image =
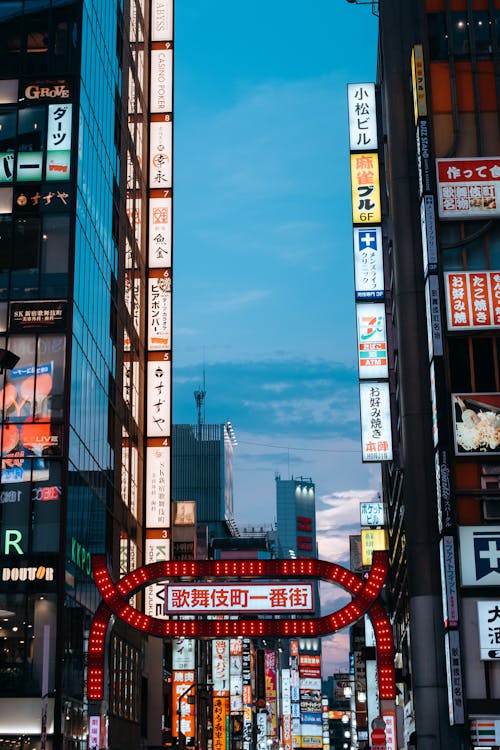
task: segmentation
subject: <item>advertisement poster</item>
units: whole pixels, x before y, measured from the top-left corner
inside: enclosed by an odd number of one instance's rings
[[[474,272],[449,272],[444,274],[444,284],[445,292],[448,330],[471,330],[496,328],[500,327],[500,271],[478,271]]]
[[[454,220],[461,219],[467,220],[490,219],[500,216],[500,157],[494,158],[479,157],[481,158],[445,158],[436,160],[439,218],[444,219]]]
[[[452,394],[452,413],[456,455],[477,455],[481,456],[496,455],[500,454],[500,393],[467,393],[465,394]]]

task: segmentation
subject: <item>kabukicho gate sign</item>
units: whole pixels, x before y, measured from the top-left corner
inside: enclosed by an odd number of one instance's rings
[[[106,632],[112,615],[119,618],[138,631],[156,637],[220,638],[280,636],[286,638],[326,636],[351,625],[367,613],[375,631],[377,658],[379,698],[393,700],[395,695],[394,648],[390,621],[378,598],[388,571],[388,552],[374,551],[368,578],[363,579],[341,566],[330,562],[309,558],[286,560],[165,561],[145,565],[127,574],[115,584],[111,579],[104,555],[93,555],[94,580],[103,600],[96,611],[90,631],[88,651],[87,696],[89,701],[102,701],[104,693],[104,665]],[[229,607],[225,611],[232,614],[242,613],[240,592],[240,605],[231,607],[229,589],[237,582],[265,583],[266,588],[274,588],[268,582],[283,581],[287,596],[300,597],[300,587],[295,583],[307,579],[318,579],[341,586],[354,597],[348,604],[331,614],[315,618],[294,619],[281,615],[273,619],[247,618],[245,607],[245,619],[199,620],[199,611],[192,611],[198,619],[159,619],[144,614],[130,605],[128,599],[144,587],[164,580],[166,585],[177,579],[182,579],[182,586],[173,587],[172,592],[177,591],[173,601],[178,601],[180,588],[184,589],[183,597],[188,597],[186,579],[197,582],[200,590],[216,581],[232,581],[228,586]],[[252,612],[269,615],[273,607],[260,609],[256,604]],[[179,607],[171,606],[166,608],[169,614],[180,614]],[[293,611],[300,615],[301,609],[288,606],[286,612]],[[307,599],[307,585],[301,593]],[[241,592],[243,585],[234,587]],[[267,590],[268,599],[273,594]]]

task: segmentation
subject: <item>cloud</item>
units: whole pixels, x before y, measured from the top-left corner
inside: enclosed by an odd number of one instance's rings
[[[227,311],[251,305],[269,296],[271,292],[267,290],[246,290],[248,291],[234,292],[221,298],[218,298],[209,305],[209,310]]]

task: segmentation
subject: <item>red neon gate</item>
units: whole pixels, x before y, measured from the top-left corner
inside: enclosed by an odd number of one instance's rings
[[[368,613],[372,621],[376,637],[379,687],[380,699],[395,699],[394,648],[390,622],[381,604],[377,601],[388,570],[388,556],[386,552],[374,551],[369,577],[364,581],[347,569],[333,563],[312,558],[289,560],[166,561],[143,566],[128,574],[114,584],[108,572],[105,555],[93,555],[93,569],[95,582],[103,600],[94,617],[89,636],[87,690],[88,700],[103,700],[104,645],[109,619],[113,614],[141,632],[160,637],[218,638],[279,636],[288,638],[325,636],[345,628]],[[216,578],[283,578],[290,579],[315,578],[339,585],[355,596],[351,602],[339,610],[323,617],[303,619],[188,620],[164,620],[143,614],[128,603],[128,598],[145,586],[164,579],[181,578],[205,579]]]

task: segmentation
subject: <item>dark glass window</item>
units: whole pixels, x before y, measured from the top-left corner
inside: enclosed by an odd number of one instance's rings
[[[30,218],[28,219],[16,219],[15,226],[14,236],[16,251],[13,261],[13,268],[33,268],[38,267],[40,230],[40,219]]]
[[[13,233],[12,218],[9,216],[0,216],[0,271],[7,270],[11,267],[12,259],[12,241]]]
[[[468,28],[466,12],[452,13],[452,24],[451,35],[452,51],[456,57],[463,57],[468,55],[470,51],[469,46],[469,30]]]
[[[15,149],[16,145],[16,111],[2,111],[0,114],[0,152],[4,152]]]
[[[18,134],[19,140],[19,151],[42,151],[45,145],[45,137],[47,110],[46,107],[31,107],[19,110]]]
[[[469,358],[468,340],[464,338],[453,338],[448,340],[449,355],[450,383],[452,392],[459,393],[467,393],[472,391],[472,385]]]
[[[433,13],[428,15],[428,24],[429,42],[430,58],[433,60],[443,60],[447,58],[447,52],[448,46],[446,34],[446,28],[445,13]]]
[[[479,11],[475,10],[473,13],[473,32],[476,54],[481,57],[488,56],[492,51],[492,46],[490,32],[489,16],[487,11]]]
[[[43,223],[41,258],[41,297],[53,298],[65,296],[67,291],[67,280],[69,245],[69,216],[44,216]]]
[[[0,2],[0,72],[3,74],[14,74],[18,72],[21,58],[21,24],[22,2],[19,0],[10,2]]]
[[[479,392],[496,392],[494,361],[493,352],[493,342],[491,338],[472,338],[475,381],[475,390]]]

